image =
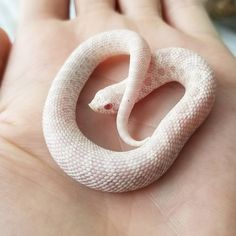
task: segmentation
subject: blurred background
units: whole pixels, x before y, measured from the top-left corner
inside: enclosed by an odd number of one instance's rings
[[[17,28],[17,24],[19,12],[19,4],[20,0],[0,0],[0,27],[4,29],[8,34],[9,35],[11,40],[13,41],[15,36],[15,33]],[[71,0],[70,8],[70,12],[71,18],[75,17],[75,13],[74,2],[75,1]],[[35,0],[31,0],[33,1]]]
[[[214,23],[227,47],[228,47],[236,57],[236,0],[208,0],[207,4],[207,8],[212,18]],[[13,42],[14,40],[15,33],[17,26],[18,12],[19,0],[0,0],[0,27],[6,30],[10,37]],[[73,1],[71,1],[71,19],[75,16]]]

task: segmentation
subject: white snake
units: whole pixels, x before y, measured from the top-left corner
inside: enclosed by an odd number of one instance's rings
[[[166,172],[178,155],[186,142],[208,115],[214,102],[215,94],[215,82],[212,71],[204,59],[190,50],[181,48],[173,48],[161,49],[152,54],[145,40],[137,33],[127,30],[115,30],[95,35],[80,45],[70,56],[60,70],[52,84],[46,102],[43,114],[43,129],[46,142],[52,157],[67,174],[83,184],[94,189],[111,192],[121,192],[135,190],[148,185],[156,180]],[[76,106],[79,95],[89,77],[97,65],[109,57],[121,54],[130,54],[130,65],[128,79],[117,84],[108,87],[98,92],[93,100],[89,105],[95,111],[106,113],[112,113],[117,112],[117,129],[121,138],[128,144],[139,147],[133,150],[122,152],[111,151],[97,145],[84,136],[78,127],[76,121]],[[160,123],[150,138],[140,141],[134,140],[129,134],[127,130],[128,119],[133,107],[136,102],[146,96],[155,89],[171,81],[177,81],[185,87],[185,93],[182,98]]]

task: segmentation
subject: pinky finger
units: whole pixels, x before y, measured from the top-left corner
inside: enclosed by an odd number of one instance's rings
[[[204,0],[163,0],[163,5],[165,18],[168,23],[174,27],[190,35],[197,37],[199,36],[202,37],[203,35],[208,36],[218,37],[218,34],[213,24],[210,19],[204,6]]]

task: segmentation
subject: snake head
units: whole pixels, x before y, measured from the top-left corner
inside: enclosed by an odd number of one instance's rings
[[[122,96],[113,89],[111,87],[113,86],[110,86],[98,91],[95,95],[93,99],[89,104],[89,106],[93,111],[105,114],[116,114],[119,108]]]

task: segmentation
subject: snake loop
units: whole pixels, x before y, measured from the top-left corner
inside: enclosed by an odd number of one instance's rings
[[[43,129],[46,142],[52,156],[57,163],[67,174],[83,184],[94,189],[111,192],[121,192],[135,190],[146,186],[153,182],[163,175],[172,164],[188,139],[206,118],[210,111],[214,101],[215,93],[215,82],[212,71],[203,58],[188,49],[178,48],[161,49],[152,54],[146,42],[137,33],[127,30],[115,30],[96,35],[81,44],[69,57],[58,73],[51,86],[46,102],[43,114]],[[120,136],[125,141],[140,147],[133,150],[122,152],[111,151],[97,145],[84,136],[78,127],[76,121],[76,106],[79,95],[89,77],[98,64],[110,57],[119,54],[130,54],[130,66],[128,79],[118,84],[110,86],[99,93],[90,106],[95,109],[100,106],[99,102],[104,101],[103,96],[107,96],[111,101],[110,105],[104,108],[111,109],[111,104],[118,107],[117,126]],[[171,81],[177,81],[185,87],[186,91],[182,98],[160,123],[149,140],[143,144],[131,138],[128,133],[127,126],[129,115],[135,103],[160,86]],[[114,87],[116,92],[111,92]]]

